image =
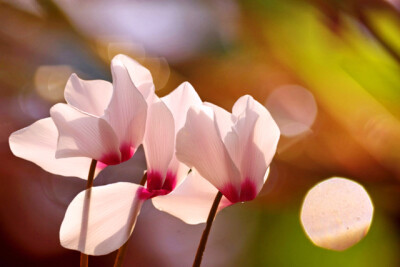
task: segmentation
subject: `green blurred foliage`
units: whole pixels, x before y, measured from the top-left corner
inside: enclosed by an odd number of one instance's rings
[[[241,209],[242,218],[257,221],[257,227],[254,231],[252,237],[248,243],[247,248],[240,257],[239,262],[236,262],[235,266],[264,266],[297,267],[311,266],[328,267],[346,266],[353,267],[396,266],[400,263],[398,256],[399,245],[398,245],[395,227],[384,214],[377,212],[367,237],[354,246],[344,252],[331,251],[314,246],[307,238],[299,222],[299,206],[279,211],[274,211],[266,209],[255,211],[256,210]]]

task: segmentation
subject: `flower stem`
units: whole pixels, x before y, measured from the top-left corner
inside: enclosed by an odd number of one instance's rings
[[[114,263],[114,267],[121,267],[126,253],[127,245],[129,240],[127,240],[118,250],[116,258]],[[140,185],[144,186],[147,180],[147,171],[142,178],[140,182]]]
[[[93,186],[93,182],[96,168],[97,162],[98,161],[93,159],[91,162],[90,168],[89,170],[87,182],[86,189],[88,189],[92,187]]]
[[[90,189],[93,185],[93,182],[96,168],[97,162],[98,161],[93,159],[91,162],[91,163],[88,175],[86,189]],[[87,254],[81,253],[80,258],[80,266],[83,267],[88,267],[88,263],[89,257]],[[84,228],[86,227],[81,227]],[[86,234],[85,232],[84,234]],[[89,196],[90,198],[90,195]]]
[[[218,192],[216,196],[212,206],[207,220],[206,227],[202,235],[197,251],[195,259],[193,265],[193,267],[199,267],[201,263],[206,244],[207,242],[211,227],[217,211],[220,201],[222,197],[222,193]]]

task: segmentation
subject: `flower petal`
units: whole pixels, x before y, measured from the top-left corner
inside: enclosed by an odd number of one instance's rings
[[[178,132],[177,141],[177,158],[190,167],[195,167],[201,175],[216,187],[229,199],[233,201],[234,196],[229,196],[224,193],[226,186],[233,187],[234,191],[238,192],[240,185],[240,175],[238,170],[234,164],[227,151],[214,124],[214,114],[212,108],[203,105],[199,107],[196,106],[189,109],[185,126]]]
[[[175,123],[175,127],[176,133],[183,127],[185,123],[188,110],[191,106],[200,105],[203,103],[197,93],[191,84],[187,82],[185,82],[180,85],[173,91],[169,94],[161,98],[161,99],[167,106],[171,112],[174,118]]]
[[[152,76],[149,70],[140,64],[138,62],[127,56],[122,54],[120,54],[116,56],[115,55],[114,59],[119,61],[123,63],[123,64],[126,68],[132,81],[136,87],[141,92],[145,99],[146,99],[149,94],[149,93],[154,92],[154,86]]]
[[[275,153],[280,134],[279,129],[277,125],[265,107],[256,101],[250,96],[247,95],[240,98],[235,104],[233,110],[234,115],[237,116],[237,122],[234,128],[237,135],[237,140],[233,142],[234,134],[229,141],[227,137],[226,143],[228,150],[238,165],[242,176],[242,183],[247,183],[246,180],[252,181],[252,186],[256,185],[256,195],[260,191],[265,181],[264,177]]]
[[[112,71],[114,87],[112,98],[106,111],[105,112],[105,118],[113,128],[119,139],[120,143],[120,147],[130,146],[136,148],[141,144],[144,134],[146,121],[147,105],[145,100],[132,81],[126,68],[118,57],[117,57],[112,60]]]
[[[164,182],[168,168],[175,150],[175,133],[174,118],[166,105],[155,95],[153,95],[153,101],[150,105],[148,110],[145,135],[143,143],[146,158],[148,173],[148,179],[147,183],[149,188],[160,189]],[[153,172],[157,176],[152,176]]]
[[[118,140],[113,130],[110,126],[104,119],[91,116],[83,113],[65,104],[57,104],[50,109],[51,116],[57,127],[59,134],[56,156],[56,158],[73,157],[87,157],[101,161],[109,165],[119,163],[121,155],[118,146]]]
[[[37,121],[31,125],[27,127],[12,133],[9,139],[9,142],[11,150],[14,155],[32,162],[49,172],[54,174],[66,176],[75,176],[86,180],[91,162],[91,159],[85,157],[81,157],[57,159],[55,157],[57,145],[58,132],[56,126],[51,118],[46,118]]]
[[[189,224],[197,224],[206,222],[209,213],[218,190],[211,184],[209,182],[199,175],[197,171],[193,170],[176,189],[167,195],[156,197],[152,199],[153,205],[158,209],[174,216]],[[227,206],[222,203],[226,203],[227,201],[224,196],[219,207],[218,211]]]
[[[186,120],[187,112],[190,106],[201,105],[202,101],[193,87],[190,83],[184,82],[176,88],[176,89],[166,96],[160,99],[167,105],[173,116],[175,125],[175,134],[184,126]],[[181,182],[183,178],[185,178],[189,170],[189,167],[177,160],[175,153],[174,153],[169,166],[169,170],[176,174],[177,184]]]
[[[104,112],[108,105],[110,101],[113,89],[112,84],[106,81],[100,80],[96,80],[88,81],[80,79],[76,74],[72,74],[68,81],[64,92],[64,96],[67,102],[71,105],[83,112],[85,112],[99,117],[104,115]]]
[[[66,248],[76,250],[89,255],[105,255],[117,249],[127,241],[132,232],[143,201],[139,198],[137,193],[142,187],[133,183],[122,182],[108,185],[95,187],[81,192],[73,199],[66,212],[60,231],[60,237],[61,245]]]
[[[232,128],[234,125],[236,117],[231,114],[231,113],[220,107],[211,103],[205,102],[204,104],[212,108],[214,112],[214,117],[215,123],[222,140],[225,140],[227,134],[233,130]]]

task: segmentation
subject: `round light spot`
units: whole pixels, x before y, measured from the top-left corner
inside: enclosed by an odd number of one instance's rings
[[[362,239],[368,231],[373,217],[373,206],[370,197],[364,188],[356,182],[343,178],[331,178],[320,183],[313,187],[307,194],[303,203],[301,213],[301,221],[304,229],[307,235],[315,245],[328,249],[341,251],[351,247]]]
[[[303,133],[309,131],[315,120],[317,113],[317,105],[312,93],[303,87],[296,85],[285,85],[275,89],[268,98],[265,104],[280,128],[281,134],[288,137],[292,137]]]
[[[69,77],[74,71],[70,66],[66,65],[43,65],[38,68],[35,73],[34,81],[36,90],[39,96],[48,101],[54,103],[58,102],[63,101],[64,97],[64,90]]]

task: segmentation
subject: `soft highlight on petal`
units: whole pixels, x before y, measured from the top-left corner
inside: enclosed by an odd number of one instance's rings
[[[80,79],[76,74],[72,74],[68,81],[64,92],[64,96],[67,103],[83,112],[84,112],[100,117],[104,115],[104,112],[108,105],[110,101],[112,94],[113,89],[112,84],[106,81],[100,80],[94,80],[88,81]]]
[[[344,178],[331,178],[320,183],[313,187],[307,194],[303,203],[301,213],[301,221],[304,229],[307,235],[315,245],[328,249],[342,251],[352,246],[361,240],[368,232],[373,216],[373,206],[370,197],[363,187],[357,183]]]
[[[230,140],[226,139],[226,143],[228,150],[239,167],[243,180],[249,179],[255,183],[257,194],[261,189],[265,181],[265,174],[275,154],[280,135],[279,128],[265,107],[255,100],[250,96],[246,95],[238,99],[233,108],[234,115],[238,117],[234,128],[237,135],[232,135]]]
[[[117,135],[121,146],[131,146],[137,148],[142,142],[145,130],[147,109],[147,103],[132,81],[126,68],[118,57],[112,60],[112,72],[114,88],[112,97],[104,117],[110,124]]]
[[[158,172],[161,176],[164,179],[175,150],[175,133],[174,118],[166,105],[154,94],[152,102],[149,107],[146,124],[146,130],[143,145],[146,156],[147,167],[149,172]],[[151,183],[151,177],[148,177],[148,183]],[[164,181],[162,179],[161,184],[162,185]]]
[[[166,96],[162,97],[161,99],[167,106],[171,112],[174,118],[175,124],[175,131],[177,132],[183,127],[185,123],[188,110],[192,106],[201,105],[202,101],[193,87],[189,82],[184,82],[176,88],[176,89]]]
[[[218,191],[215,187],[197,173],[199,172],[193,170],[176,189],[169,194],[164,196],[160,196],[152,199],[153,205],[158,209],[174,216],[189,224],[197,224],[206,222],[209,213],[214,200]],[[218,211],[219,211],[227,205],[220,204]],[[228,203],[225,198],[221,203]]]
[[[175,127],[175,134],[184,126],[189,108],[192,106],[201,105],[202,101],[193,87],[190,83],[184,82],[168,95],[161,98],[173,115]],[[186,176],[189,170],[189,167],[179,161],[174,153],[170,163],[168,169],[176,174],[177,184],[179,184]]]
[[[240,175],[238,170],[235,166],[226,149],[214,124],[214,114],[212,108],[205,106],[199,107],[191,107],[188,112],[185,126],[178,132],[177,141],[177,158],[190,167],[195,167],[201,175],[221,191],[227,184],[232,184],[238,192],[240,188]]]
[[[91,163],[91,159],[84,157],[80,157],[56,159],[55,155],[57,147],[58,132],[56,126],[51,118],[46,118],[37,121],[31,125],[15,132],[9,138],[10,149],[14,155],[34,163],[50,173],[66,176],[75,176],[83,179],[87,179],[88,171]]]
[[[206,102],[203,104],[212,108],[214,113],[214,118],[215,124],[222,140],[225,142],[226,137],[228,133],[232,132],[235,121],[236,123],[236,118],[230,113],[224,109],[218,106],[211,103]]]
[[[152,76],[149,70],[143,66],[133,59],[125,55],[121,54],[120,54],[116,56],[115,56],[113,60],[117,60],[121,62],[126,68],[133,83],[138,89],[141,92],[145,99],[146,99],[148,95],[152,90],[154,93],[154,88]]]
[[[57,104],[50,109],[51,116],[57,127],[59,134],[56,156],[56,158],[73,157],[86,157],[98,160],[109,165],[120,163],[121,156],[118,145],[118,140],[114,132],[108,123],[104,119],[95,117],[82,113],[75,109],[65,104]],[[106,157],[108,161],[104,161]]]
[[[128,239],[132,232],[143,201],[137,197],[138,190],[144,187],[131,183],[122,182],[94,188],[83,191],[76,196],[67,209],[60,231],[60,237],[61,245],[66,248],[76,250],[89,255],[104,255],[112,252],[124,244]]]

